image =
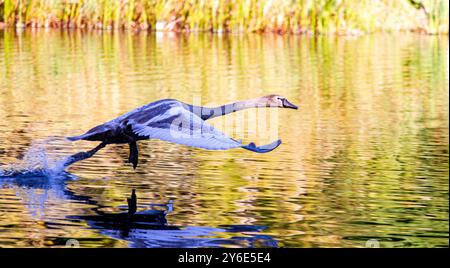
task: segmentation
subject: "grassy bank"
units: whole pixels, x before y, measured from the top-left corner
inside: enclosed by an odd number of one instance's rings
[[[51,0],[0,0],[0,27],[39,27],[101,29],[106,30],[122,29],[196,32],[201,31],[224,32],[260,32],[328,34],[356,34],[380,31],[414,31],[432,34],[448,34],[448,24],[449,6],[447,0],[296,0],[261,0],[181,0]]]

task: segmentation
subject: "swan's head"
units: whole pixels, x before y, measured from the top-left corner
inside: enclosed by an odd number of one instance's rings
[[[278,95],[269,95],[261,98],[261,103],[265,104],[266,107],[278,107],[283,108],[298,109],[298,106],[295,105],[288,101],[285,97]]]

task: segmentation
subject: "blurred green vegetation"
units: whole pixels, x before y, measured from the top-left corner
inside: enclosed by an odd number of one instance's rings
[[[273,0],[216,0],[212,1],[200,0],[38,0],[0,0],[0,28],[7,26],[18,27],[45,27],[101,29],[111,30],[116,29],[152,30],[193,32],[205,31],[218,32],[262,32],[328,34],[359,34],[380,31],[413,31],[431,34],[448,34],[448,26],[449,6],[446,0],[338,0],[299,0],[295,1]]]

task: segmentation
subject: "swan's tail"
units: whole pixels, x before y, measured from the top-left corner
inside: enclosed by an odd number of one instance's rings
[[[255,152],[260,153],[266,153],[271,151],[278,147],[281,143],[281,140],[277,140],[269,144],[261,146],[256,146],[253,142],[245,146],[242,146],[242,148]]]
[[[86,136],[86,134],[81,134],[83,135],[73,136],[66,137],[67,140],[71,141],[75,141],[84,139]]]

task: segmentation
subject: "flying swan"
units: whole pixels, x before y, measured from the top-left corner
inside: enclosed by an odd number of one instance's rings
[[[109,144],[129,144],[130,152],[128,161],[136,168],[138,163],[138,150],[137,141],[149,139],[157,139],[199,148],[214,150],[225,150],[239,147],[258,153],[266,153],[271,151],[281,144],[281,139],[267,145],[257,146],[253,143],[246,145],[226,135],[205,121],[209,119],[249,108],[262,107],[275,107],[297,109],[299,108],[280,95],[270,95],[262,97],[246,100],[211,108],[190,105],[174,99],[165,99],[153,102],[128,112],[112,120],[91,129],[84,134],[66,138],[71,141],[83,140],[92,141],[101,141],[99,145],[90,151],[77,153],[68,158],[64,164],[66,166],[78,161],[91,157],[98,151]]]

